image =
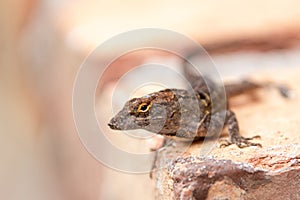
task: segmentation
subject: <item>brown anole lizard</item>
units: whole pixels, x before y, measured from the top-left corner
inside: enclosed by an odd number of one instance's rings
[[[139,98],[134,98],[126,102],[122,110],[113,117],[108,124],[111,129],[118,130],[144,129],[154,133],[166,136],[175,136],[178,138],[184,138],[188,140],[197,140],[207,136],[214,136],[207,134],[208,126],[213,126],[226,125],[228,129],[229,137],[222,145],[226,146],[231,144],[235,144],[239,147],[258,146],[262,145],[250,141],[258,136],[248,138],[241,136],[239,129],[238,121],[234,112],[227,107],[225,111],[225,119],[221,125],[222,121],[219,117],[221,111],[217,108],[212,111],[212,103],[207,85],[214,83],[207,78],[205,80],[199,76],[191,77],[188,79],[191,81],[194,94],[187,90],[179,89],[166,89],[143,96]],[[237,95],[249,92],[270,85],[275,86],[283,96],[288,97],[289,91],[285,86],[266,83],[260,84],[249,81],[242,81],[238,83],[228,84],[224,84],[227,99]],[[220,86],[216,85],[211,88],[217,88]],[[195,110],[199,113],[194,114]],[[210,134],[214,134],[213,130]]]

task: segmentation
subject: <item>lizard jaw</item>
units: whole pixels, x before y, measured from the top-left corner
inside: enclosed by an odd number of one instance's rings
[[[111,129],[116,130],[122,130],[119,128],[114,124],[110,122],[109,121],[108,125]]]
[[[112,118],[108,124],[109,127],[114,130],[122,130],[122,128],[118,126],[118,123],[116,119],[114,118]]]

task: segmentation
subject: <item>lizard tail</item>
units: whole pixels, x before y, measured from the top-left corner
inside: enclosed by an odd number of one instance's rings
[[[238,83],[226,84],[225,85],[225,89],[227,97],[233,97],[244,93],[248,93],[253,91],[257,89],[264,88],[273,88],[277,90],[283,98],[292,98],[293,96],[293,94],[289,87],[283,84],[274,83],[272,82],[262,83],[258,83],[247,80],[245,80]]]

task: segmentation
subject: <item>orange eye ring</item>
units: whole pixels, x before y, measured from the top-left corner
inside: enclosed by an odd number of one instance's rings
[[[145,103],[141,103],[138,107],[137,112],[141,112],[144,113],[148,111],[149,111],[150,107],[151,109],[151,104]]]

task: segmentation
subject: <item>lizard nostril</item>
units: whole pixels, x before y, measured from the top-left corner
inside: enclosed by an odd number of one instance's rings
[[[114,118],[113,119],[112,118],[108,124],[108,126],[112,129],[116,129],[115,121]]]
[[[108,125],[112,130],[114,126],[112,123],[108,123]]]

